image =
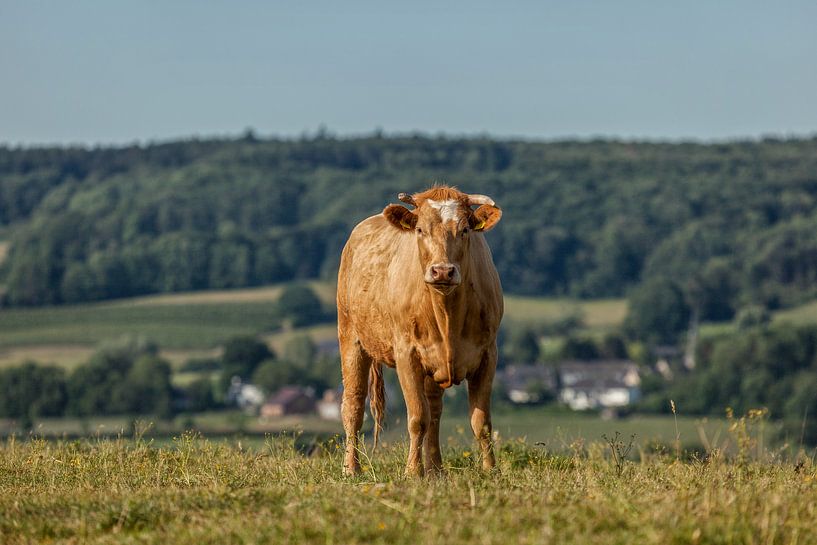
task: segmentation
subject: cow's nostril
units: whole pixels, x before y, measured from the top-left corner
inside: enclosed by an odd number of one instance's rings
[[[431,268],[431,276],[434,281],[449,281],[454,279],[455,275],[455,266],[448,264],[441,265],[433,265]]]

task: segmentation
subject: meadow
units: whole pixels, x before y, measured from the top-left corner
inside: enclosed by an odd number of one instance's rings
[[[522,438],[531,443],[546,444],[550,449],[566,451],[575,443],[590,443],[601,440],[604,435],[612,436],[616,432],[627,438],[635,435],[634,446],[639,449],[670,448],[677,442],[685,449],[700,451],[715,448],[728,449],[728,422],[723,418],[702,418],[680,415],[676,418],[665,415],[636,415],[614,420],[604,420],[594,413],[579,413],[551,407],[515,408],[509,410],[500,408],[494,411],[493,419],[494,431],[501,437]],[[160,438],[179,434],[189,429],[196,429],[207,437],[228,434],[233,437],[246,439],[245,444],[253,444],[266,433],[288,432],[323,437],[342,435],[341,422],[323,420],[315,416],[296,415],[263,421],[234,410],[225,410],[193,414],[185,414],[168,421],[159,421],[150,426],[150,435]],[[122,416],[101,416],[88,418],[41,418],[35,420],[34,430],[38,436],[50,438],[88,436],[110,437],[128,433],[134,426],[134,417]],[[445,437],[450,445],[464,447],[472,441],[467,415],[448,409],[444,412],[441,424],[441,437]],[[407,435],[403,413],[405,409],[401,408],[389,413],[383,439],[387,443],[397,443],[404,440]],[[779,442],[780,438],[775,423],[766,423],[765,435]],[[370,433],[371,421],[367,419],[363,433]]]
[[[161,446],[137,434],[133,438],[57,441],[8,439],[0,445],[0,541],[7,543],[276,543],[503,544],[508,543],[631,544],[699,543],[762,544],[817,543],[817,478],[813,458],[802,453],[786,456],[756,449],[756,435],[744,420],[729,428],[739,447],[732,455],[714,448],[698,458],[678,457],[670,452],[627,451],[627,441],[575,443],[565,452],[520,439],[497,439],[498,467],[494,472],[482,472],[475,452],[467,446],[444,447],[444,474],[417,479],[402,476],[407,443],[398,440],[374,452],[362,451],[363,474],[352,479],[341,476],[340,443],[333,438],[304,450],[292,436],[269,436],[251,449],[236,440],[211,441],[188,432]]]

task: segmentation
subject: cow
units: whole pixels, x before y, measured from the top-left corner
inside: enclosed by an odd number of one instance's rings
[[[337,287],[338,332],[343,380],[342,419],[346,438],[344,462],[344,474],[359,474],[358,445],[367,393],[374,422],[374,443],[376,447],[384,413],[383,363],[396,370],[407,408],[407,424],[410,440],[406,471],[410,476],[442,471],[439,430],[444,390],[467,380],[470,424],[480,448],[483,469],[495,467],[490,412],[490,396],[497,363],[496,337],[504,310],[500,280],[483,233],[495,227],[503,213],[488,196],[465,194],[453,187],[437,186],[413,195],[402,193],[397,198],[414,209],[396,204],[387,205],[382,213],[365,219],[354,228],[342,252]]]

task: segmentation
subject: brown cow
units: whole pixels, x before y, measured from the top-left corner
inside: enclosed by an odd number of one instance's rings
[[[417,208],[413,210],[394,204],[356,225],[342,253],[337,290],[338,327],[344,389],[341,412],[346,436],[344,471],[348,474],[359,473],[358,436],[362,423],[367,390],[375,423],[375,445],[381,427],[384,407],[382,363],[396,369],[406,403],[410,444],[406,473],[422,475],[425,467],[439,471],[442,465],[439,441],[439,425],[444,389],[467,379],[471,426],[481,448],[483,468],[495,467],[491,438],[490,397],[497,359],[496,337],[503,312],[503,299],[499,278],[482,232],[492,229],[502,215],[491,199],[481,195],[469,195],[449,187],[436,187],[412,196],[400,193],[399,199]]]

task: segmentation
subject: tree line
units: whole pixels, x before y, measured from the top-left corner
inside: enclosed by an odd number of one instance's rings
[[[150,293],[249,286],[298,279],[334,276],[343,243],[355,222],[379,211],[401,191],[419,190],[435,182],[453,183],[468,191],[490,194],[504,210],[503,222],[489,236],[495,260],[507,293],[593,297],[632,295],[636,300],[641,289],[678,294],[686,310],[704,320],[728,319],[750,303],[777,309],[817,295],[817,139],[765,140],[713,144],[600,141],[535,142],[414,136],[342,138],[259,139],[250,134],[238,139],[196,140],[117,148],[0,148],[0,233],[12,243],[0,275],[6,305],[37,305],[71,303]]]
[[[111,415],[147,415],[167,420],[180,413],[192,413],[229,407],[230,401],[226,396],[231,382],[236,376],[246,383],[256,384],[269,394],[286,385],[294,384],[313,387],[318,394],[340,384],[340,365],[335,355],[320,354],[311,338],[305,335],[296,335],[286,343],[282,354],[278,355],[262,341],[252,336],[235,337],[225,343],[219,357],[187,360],[180,368],[181,372],[195,373],[195,378],[182,386],[173,385],[171,364],[160,356],[157,344],[139,337],[129,337],[104,343],[88,360],[69,372],[61,367],[30,362],[0,370],[0,418],[17,418],[23,428],[28,429],[36,418],[69,416],[84,417]]]

